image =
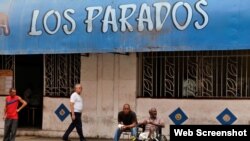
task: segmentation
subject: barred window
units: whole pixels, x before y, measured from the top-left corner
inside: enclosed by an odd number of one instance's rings
[[[14,71],[14,68],[15,56],[11,55],[0,55],[0,69],[2,70],[6,70],[6,69]]]
[[[250,78],[250,51],[204,51],[202,52],[157,52],[141,53],[139,56],[139,82],[140,90],[137,97],[164,98],[250,98],[249,88]]]
[[[81,65],[80,54],[68,54],[70,55],[65,54],[62,54],[58,55],[45,55],[45,95],[51,97],[69,97],[73,90],[72,88],[73,88],[75,84],[80,83],[80,71]]]
[[[45,95],[51,97],[69,97],[71,93],[73,90],[73,88],[76,83],[80,83],[80,71],[81,65],[80,54],[60,54],[56,55],[45,55],[45,59],[44,68],[45,72],[44,73],[45,80],[44,84],[45,88]],[[0,70],[11,70],[15,73],[15,62],[16,60],[14,55],[0,55]],[[15,86],[15,78],[14,76],[13,86]]]
[[[15,66],[14,68],[15,62],[15,56],[13,55],[0,55],[0,70],[11,70],[13,73],[14,75],[15,71]],[[6,90],[6,86],[4,82],[5,81],[0,80],[0,89],[5,91]],[[15,87],[15,76],[14,78],[13,76],[12,81],[11,87]],[[3,94],[2,91],[1,90],[0,95],[2,95]],[[6,95],[6,93],[4,94],[5,95]]]

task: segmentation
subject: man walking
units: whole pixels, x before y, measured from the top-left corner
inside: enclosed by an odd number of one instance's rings
[[[11,88],[9,92],[9,96],[6,97],[6,104],[4,110],[4,115],[3,117],[5,121],[4,132],[4,134],[3,141],[15,141],[16,132],[18,124],[18,112],[24,108],[27,104],[27,102],[25,101],[20,97],[16,95],[16,89],[12,88]],[[19,102],[23,103],[22,104],[20,108],[18,108]]]
[[[82,126],[81,114],[83,109],[83,101],[80,95],[82,91],[82,86],[80,84],[76,84],[74,90],[75,88],[75,92],[71,95],[70,100],[70,106],[72,121],[72,123],[71,123],[63,136],[63,140],[66,141],[68,141],[69,134],[72,132],[75,127],[76,127],[77,132],[80,138],[80,141],[86,141],[86,140],[83,135]]]

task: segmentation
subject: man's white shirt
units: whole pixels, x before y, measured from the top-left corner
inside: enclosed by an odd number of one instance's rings
[[[75,92],[70,96],[70,102],[73,103],[74,103],[74,112],[80,112],[81,113],[83,109],[83,101],[81,96]]]

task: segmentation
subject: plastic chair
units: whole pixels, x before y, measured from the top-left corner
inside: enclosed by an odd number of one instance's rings
[[[122,132],[123,139],[130,140],[131,135],[131,131],[130,130],[126,130]]]

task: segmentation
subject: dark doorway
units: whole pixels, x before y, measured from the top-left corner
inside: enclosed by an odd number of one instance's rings
[[[41,128],[42,126],[42,118],[43,96],[43,55],[17,55],[15,59],[15,78],[16,88],[18,92],[18,95],[22,97],[28,104],[19,114],[19,127],[24,127]]]

